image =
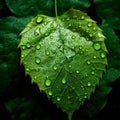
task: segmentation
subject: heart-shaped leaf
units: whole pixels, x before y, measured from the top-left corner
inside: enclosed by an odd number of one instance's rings
[[[37,83],[41,91],[44,91],[47,95],[49,99],[64,111],[68,114],[69,119],[71,119],[72,115],[75,110],[79,108],[79,106],[83,104],[85,100],[89,98],[92,92],[94,92],[96,85],[98,85],[107,64],[106,54],[107,50],[104,43],[105,38],[100,28],[96,24],[96,22],[91,19],[88,15],[78,10],[71,9],[61,16],[54,18],[43,15],[39,15],[31,20],[31,21],[21,33],[21,41],[19,45],[21,49],[21,63],[23,63],[25,67],[26,74],[31,75],[32,81]]]

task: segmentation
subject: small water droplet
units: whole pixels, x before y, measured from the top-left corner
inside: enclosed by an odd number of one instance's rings
[[[88,81],[87,86],[90,87],[91,85],[90,81],[89,83]]]
[[[73,66],[69,65],[68,67],[71,68]]]
[[[55,66],[52,68],[56,71],[58,68],[59,67]]]
[[[82,47],[82,46],[80,46],[79,48],[81,51]]]
[[[96,57],[98,56],[93,56],[94,59],[98,58]]]
[[[48,94],[50,96],[52,96],[53,95],[52,91],[49,91]]]
[[[96,42],[98,43],[94,43],[93,46],[95,50],[100,50],[101,48],[101,47],[100,43]]]
[[[66,84],[66,82],[67,82],[65,78],[62,79],[62,84]]]
[[[47,32],[46,31],[45,36],[48,36],[49,34],[49,32]]]
[[[48,56],[51,54],[49,53],[51,52],[47,51],[44,53]]]
[[[71,27],[73,25],[69,24],[68,26]]]
[[[50,38],[53,39],[54,37],[55,36],[51,35]]]
[[[26,68],[26,71],[29,72],[31,70],[28,68]]]
[[[38,16],[36,21],[38,24],[42,22],[43,21],[43,17],[42,16]]]
[[[79,74],[80,73],[79,70],[76,70],[76,73]]]
[[[87,61],[87,64],[90,65],[92,63],[89,61]]]
[[[40,58],[36,57],[38,58],[35,58],[35,61],[38,65],[41,61]]]
[[[88,22],[87,26],[90,27],[92,27],[93,23],[92,22]]]
[[[25,45],[22,45],[22,49],[25,50],[26,46],[25,48]]]
[[[38,27],[34,32],[35,37],[36,36],[39,35],[40,32]]]
[[[30,48],[31,46],[30,42],[29,44],[28,42],[26,45],[27,48]]]
[[[48,88],[51,84],[51,81],[48,79],[46,79],[45,84]]]
[[[96,72],[92,71],[91,74],[94,75],[95,73]]]
[[[57,97],[57,98],[58,103],[61,99],[60,97]]]
[[[101,58],[105,58],[106,56],[106,54],[104,53],[102,53],[100,54]]]
[[[89,37],[93,37],[93,34],[91,33],[90,32]]]
[[[24,58],[24,55],[22,53],[21,58]]]
[[[36,48],[38,51],[41,47],[41,45],[39,43],[37,46],[36,44]]]
[[[81,18],[81,20],[84,20],[85,18],[86,17],[82,15]]]
[[[85,94],[84,98],[86,99],[87,97]]]
[[[66,18],[67,21],[71,20],[69,19],[71,18]]]
[[[77,37],[74,35],[72,35],[72,39],[75,39]]]

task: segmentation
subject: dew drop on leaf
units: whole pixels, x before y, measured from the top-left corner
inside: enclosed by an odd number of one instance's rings
[[[62,79],[62,84],[66,84],[66,82],[67,82],[65,78]]]
[[[96,42],[98,43],[94,43],[93,46],[95,50],[100,50],[101,48],[101,47],[100,43]]]
[[[92,71],[91,74],[94,75],[95,73],[96,72]]]
[[[34,32],[35,37],[36,36],[40,34],[39,28],[37,28]]]
[[[38,65],[41,61],[40,58],[36,57],[35,60],[35,61]]]
[[[57,97],[57,98],[58,103],[61,99],[60,97]]]
[[[79,74],[80,73],[79,70],[76,70],[76,73]]]
[[[91,84],[90,81],[89,83],[88,81],[87,86],[89,86],[90,88]]]
[[[43,21],[43,17],[42,16],[38,16],[36,21],[38,24],[42,22]]]
[[[48,94],[50,96],[52,96],[53,95],[52,91],[49,91]]]
[[[92,27],[92,22],[88,22],[87,26],[90,27]]]
[[[41,45],[39,44],[37,45],[36,46],[36,50],[39,50],[41,47]]]
[[[87,64],[90,65],[92,63],[89,61],[87,61]]]
[[[72,35],[72,39],[75,39],[77,37],[74,35]]]
[[[59,68],[57,66],[53,66],[53,70],[57,71],[56,70]]]
[[[51,52],[47,51],[44,53],[48,56],[51,54],[49,53]]]
[[[85,18],[85,16],[81,16],[81,20],[84,20]]]
[[[51,84],[51,80],[47,79],[45,80],[45,84],[48,88]]]
[[[26,45],[27,48],[30,48],[31,46],[30,42],[29,44],[28,42]]]
[[[106,56],[106,54],[104,53],[102,53],[100,54],[101,58],[105,58]]]

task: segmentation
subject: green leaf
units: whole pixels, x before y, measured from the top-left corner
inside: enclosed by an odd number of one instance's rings
[[[79,106],[83,104],[85,100],[90,98],[91,93],[94,92],[95,88],[99,83],[99,81],[102,76],[103,71],[105,71],[105,66],[107,65],[107,61],[106,56],[107,50],[104,43],[105,38],[102,33],[100,28],[96,24],[88,15],[78,10],[70,9],[69,11],[62,15],[56,18],[50,17],[43,15],[39,15],[31,20],[26,27],[21,33],[22,38],[19,46],[21,49],[21,63],[23,63],[25,67],[26,74],[31,75],[32,81],[37,83],[41,91],[43,91],[47,94],[48,98],[65,112],[68,114],[69,119],[71,119],[72,115],[75,110],[79,108]]]

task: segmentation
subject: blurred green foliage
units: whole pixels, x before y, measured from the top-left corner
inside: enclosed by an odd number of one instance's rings
[[[0,119],[10,120],[53,120],[60,119],[67,120],[67,115],[59,109],[50,101],[47,98],[44,94],[40,92],[36,84],[32,83],[29,77],[24,74],[24,69],[22,65],[20,65],[20,49],[18,49],[18,45],[20,40],[20,36],[19,35],[25,26],[32,18],[38,14],[43,14],[51,16],[55,16],[54,7],[54,0],[31,0],[27,1],[23,0],[1,0],[0,3],[0,62],[0,100],[1,108],[0,106],[1,114]],[[86,119],[87,118],[82,116],[88,116],[87,119],[89,119],[97,113],[104,108],[107,102],[107,96],[111,91],[115,81],[120,77],[120,34],[119,36],[120,30],[120,13],[119,15],[120,7],[119,8],[120,0],[58,0],[58,14],[60,15],[72,7],[88,13],[90,17],[97,21],[97,24],[102,28],[103,32],[106,37],[106,45],[109,52],[108,57],[108,64],[107,69],[101,81],[99,86],[91,97],[79,110],[75,112],[75,114],[79,113],[76,117],[72,116],[74,120]],[[2,113],[6,113],[6,116],[2,116]]]

